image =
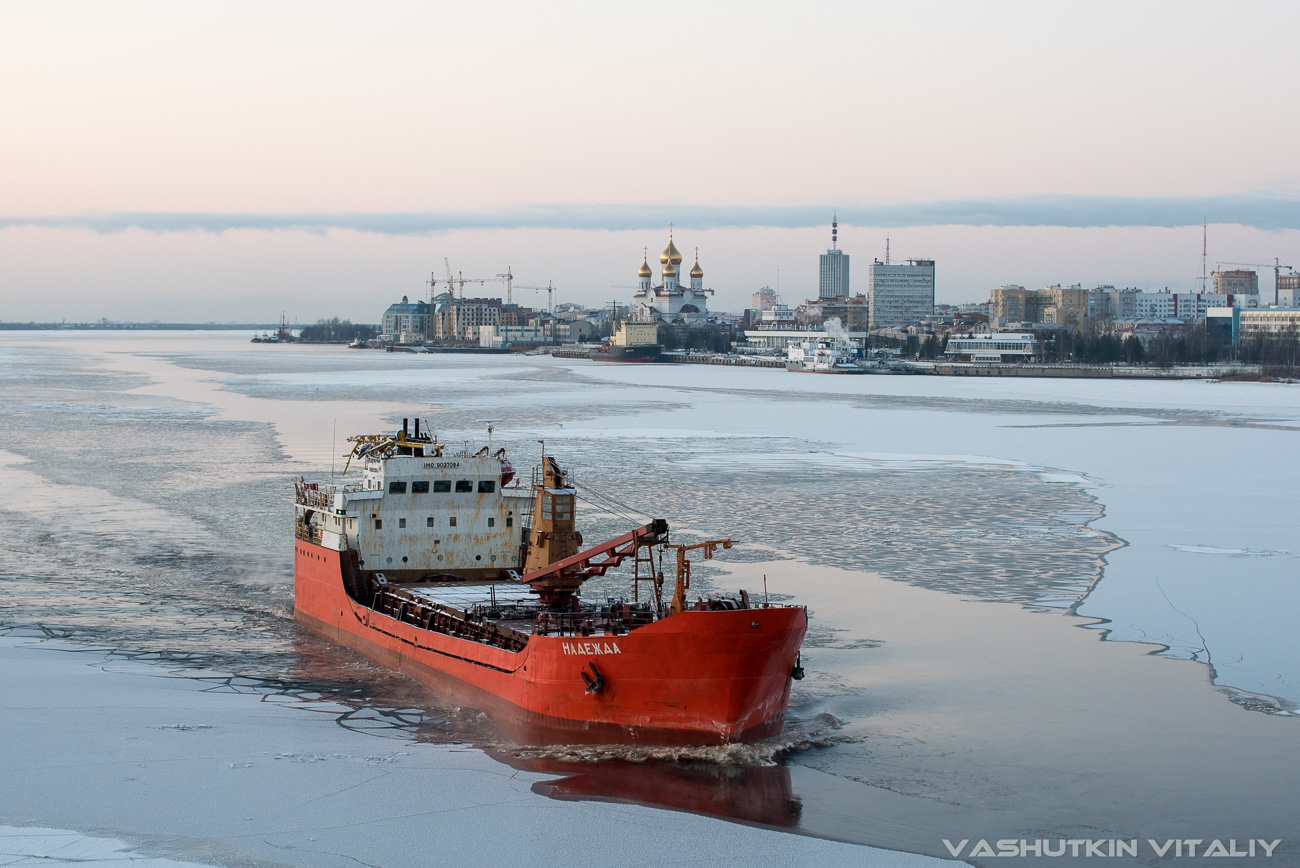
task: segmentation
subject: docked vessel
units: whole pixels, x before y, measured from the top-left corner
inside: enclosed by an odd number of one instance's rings
[[[272,334],[263,333],[262,335],[253,337],[250,342],[255,343],[291,343],[296,342],[297,338],[290,329],[283,313],[282,314],[280,324],[276,331]]]
[[[356,482],[337,484],[296,483],[295,618],[304,627],[420,682],[446,699],[486,711],[505,734],[522,743],[599,742],[666,744],[728,743],[761,739],[781,732],[792,680],[802,677],[799,655],[807,621],[803,607],[760,604],[742,590],[738,598],[688,599],[692,550],[705,557],[732,544],[730,539],[670,545],[667,522],[661,518],[587,549],[574,521],[578,487],[554,458],[544,455],[529,485],[518,484],[504,450],[486,447],[453,451],[405,421],[399,433],[349,438],[362,473]],[[581,585],[629,559],[635,564],[630,598],[583,601]],[[675,552],[675,578],[665,600],[664,554]]]
[[[829,337],[801,341],[791,344],[787,350],[786,366],[788,371],[835,374],[862,374],[867,372],[860,359],[860,353],[851,341],[834,339]]]
[[[590,358],[597,361],[628,362],[656,362],[663,353],[663,346],[658,343],[657,325],[654,321],[633,321],[622,322],[614,335],[600,347],[591,351]]]

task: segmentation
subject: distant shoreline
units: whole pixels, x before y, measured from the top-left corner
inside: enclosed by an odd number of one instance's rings
[[[34,323],[0,322],[0,330],[9,331],[49,331],[53,330],[70,331],[176,331],[184,330],[201,331],[235,330],[239,331],[260,330],[270,331],[279,328],[280,323],[118,323]]]

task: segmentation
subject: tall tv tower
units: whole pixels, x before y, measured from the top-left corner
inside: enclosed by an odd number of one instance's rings
[[[1203,246],[1202,259],[1201,292],[1204,295],[1207,291],[1207,256],[1208,252],[1207,241],[1207,219],[1203,217]]]

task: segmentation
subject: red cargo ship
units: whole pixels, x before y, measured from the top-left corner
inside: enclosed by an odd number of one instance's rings
[[[666,521],[659,519],[585,550],[575,524],[576,485],[554,459],[545,455],[529,486],[511,485],[515,473],[502,450],[481,450],[452,452],[420,429],[418,418],[412,431],[355,437],[351,459],[363,465],[359,481],[347,484],[296,484],[295,617],[306,628],[411,677],[446,699],[486,711],[505,734],[522,743],[591,742],[664,744],[725,743],[757,740],[781,732],[792,680],[802,678],[799,656],[807,621],[804,607],[757,605],[749,597],[688,600],[691,550],[709,557],[731,539],[672,546]],[[629,559],[635,563],[631,598],[588,603],[579,596],[580,585]],[[653,550],[675,549],[676,572],[670,600],[664,600],[665,576],[654,568]]]

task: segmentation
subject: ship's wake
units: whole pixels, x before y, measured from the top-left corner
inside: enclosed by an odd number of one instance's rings
[[[549,760],[564,763],[601,763],[614,761],[640,763],[670,762],[683,763],[705,763],[720,766],[745,767],[774,766],[787,755],[851,740],[839,734],[843,724],[831,714],[823,713],[805,720],[787,719],[784,730],[780,735],[750,743],[717,745],[672,745],[574,744],[542,746],[503,747],[502,752],[523,760]]]

